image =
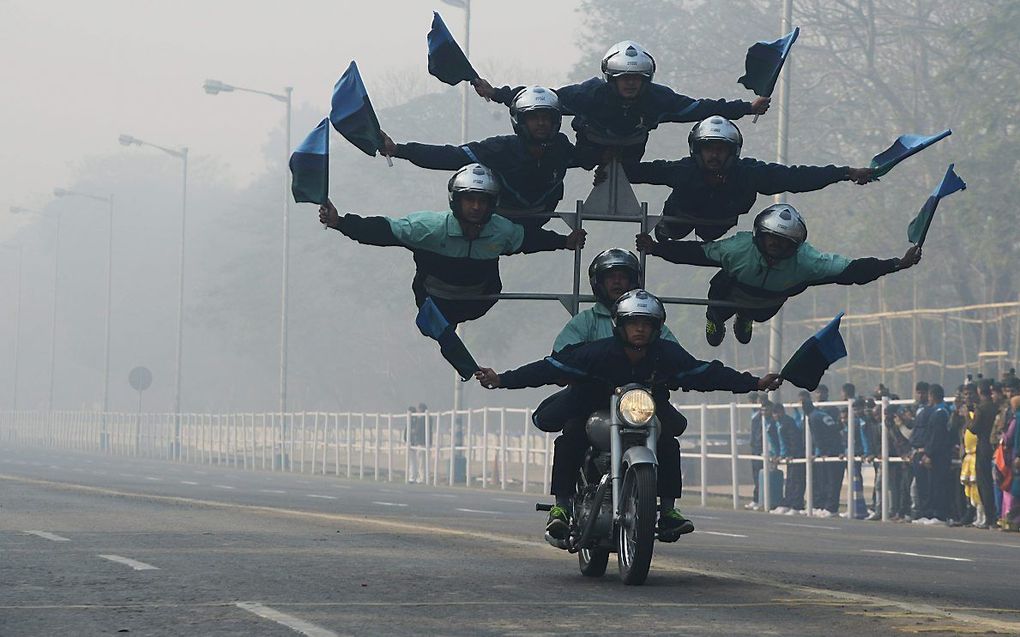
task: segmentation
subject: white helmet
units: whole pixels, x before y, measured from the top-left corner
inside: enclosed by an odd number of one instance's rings
[[[530,135],[521,115],[526,113],[545,110],[550,112],[553,116],[553,122],[552,131],[554,136],[561,128],[562,113],[558,98],[555,92],[547,88],[539,86],[530,86],[520,91],[514,98],[510,106],[510,118],[514,132],[525,141],[530,141]]]
[[[704,168],[700,152],[702,144],[713,141],[727,143],[731,148],[731,153],[723,168],[728,170],[739,157],[742,147],[742,135],[736,125],[731,121],[723,117],[715,115],[698,122],[692,129],[688,137],[689,150],[691,156],[699,167]]]
[[[802,217],[794,207],[788,204],[782,203],[768,206],[755,217],[753,237],[756,245],[761,249],[761,239],[763,234],[769,234],[780,237],[792,243],[793,249],[787,257],[792,256],[800,246],[806,241],[807,235],[806,225]]]
[[[655,71],[655,62],[652,56],[640,45],[632,41],[622,41],[611,47],[604,56],[601,63],[601,68],[604,78],[607,82],[617,76],[629,74],[638,74],[644,76],[650,83]]]
[[[451,209],[455,214],[459,214],[458,208],[455,204],[456,197],[461,193],[468,192],[479,192],[490,196],[494,208],[499,194],[499,185],[495,174],[488,168],[478,163],[470,163],[457,170],[448,182],[448,201]]]
[[[657,297],[643,289],[635,289],[627,292],[620,296],[613,307],[611,316],[614,327],[614,334],[625,343],[626,341],[623,331],[623,325],[627,320],[635,318],[644,318],[651,319],[657,326],[650,342],[654,342],[659,336],[666,317],[664,305]]]

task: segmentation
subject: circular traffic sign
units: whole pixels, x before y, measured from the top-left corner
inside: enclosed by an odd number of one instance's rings
[[[150,370],[142,365],[134,368],[130,371],[128,380],[132,388],[133,388],[137,391],[141,392],[149,388],[152,382],[152,375]]]

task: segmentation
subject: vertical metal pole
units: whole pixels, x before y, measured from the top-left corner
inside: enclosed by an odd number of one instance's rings
[[[462,88],[461,113],[461,144],[466,144],[468,140],[469,98],[470,83],[465,82]],[[452,410],[454,414],[452,422],[456,422],[456,414],[461,408],[463,400],[463,385],[457,372],[454,371],[453,378],[454,382]],[[470,50],[470,0],[464,0],[465,19],[464,54],[469,60]],[[462,324],[457,325],[455,332],[463,341],[464,335],[464,329]],[[451,425],[451,436],[453,429],[453,425]]]
[[[18,245],[16,308],[15,321],[15,337],[13,363],[13,383],[12,412],[17,413],[18,405],[18,391],[20,348],[20,328],[22,285],[23,261],[23,245]]]
[[[114,197],[111,193],[108,199],[109,207],[108,230],[107,286],[105,326],[105,349],[104,372],[103,406],[104,418],[109,409],[110,361],[111,335],[112,280],[113,238],[114,208]]]
[[[707,506],[707,490],[708,486],[707,473],[707,435],[706,431],[707,413],[707,405],[703,402],[699,409],[700,429],[700,459],[701,493],[701,506]]]
[[[731,471],[732,499],[733,509],[738,511],[739,507],[738,478],[738,472],[737,429],[737,408],[736,403],[731,402],[729,411],[730,415],[730,435],[731,457]]]
[[[847,518],[852,520],[855,516],[856,510],[854,496],[854,472],[856,449],[856,421],[852,399],[847,401],[847,433],[848,437],[847,444],[847,495],[848,499],[847,510]]]
[[[579,302],[581,271],[581,249],[577,248],[574,252],[574,267],[572,291],[573,295],[571,306],[571,312],[572,316],[576,316],[579,311]],[[583,200],[577,200],[576,207],[575,226],[572,230],[580,230],[583,226]]]
[[[392,414],[386,414],[387,422],[387,482],[393,482],[393,437]]]
[[[51,324],[50,361],[49,390],[48,396],[47,411],[52,413],[54,400],[55,374],[56,331],[57,319],[58,294],[59,274],[59,251],[62,214],[58,211],[56,221],[56,230],[54,248],[54,267],[53,302]]]
[[[793,58],[788,58],[785,64],[784,72],[780,78],[779,113],[777,132],[777,164],[787,164],[787,158],[790,84]],[[782,332],[783,310],[781,309],[769,322],[769,358],[767,371],[782,369]],[[784,0],[780,31],[781,35],[789,32],[792,24],[792,0]],[[778,193],[774,199],[775,203],[786,203],[786,193]],[[770,398],[775,399],[775,391]]]
[[[506,433],[505,429],[506,413],[505,408],[501,408],[500,416],[499,459],[500,483],[500,489],[506,491],[506,461],[507,457],[506,450]]]
[[[181,150],[181,157],[183,166],[182,177],[181,235],[178,274],[178,301],[177,324],[177,336],[175,352],[175,375],[173,408],[175,424],[175,455],[179,453],[181,398],[182,360],[184,298],[184,281],[186,226],[187,192],[188,158],[188,148],[184,146]]]
[[[489,407],[483,407],[482,442],[482,473],[481,480],[483,489],[487,488],[488,480],[488,452],[489,448],[488,437],[488,419]]]
[[[290,189],[288,163],[291,150],[291,135],[292,87],[284,87],[286,108],[285,139],[285,156],[283,176],[283,193],[284,197],[283,218],[283,242],[281,300],[279,392],[279,408],[282,413],[287,411],[287,358],[288,348],[287,344],[288,328],[289,248],[289,229]]]
[[[763,475],[759,477],[759,491],[761,496],[762,510],[766,512],[770,511],[773,507],[772,496],[770,486],[771,465],[770,440],[768,434],[768,428],[769,420],[763,411],[760,421],[762,445],[762,455]]]
[[[813,485],[813,468],[814,454],[812,437],[807,415],[804,413],[803,422],[805,441],[805,493],[806,499],[805,510],[809,518],[813,515],[813,504],[814,500]]]
[[[882,396],[881,430],[881,520],[887,523],[889,516],[889,506],[890,486],[888,478],[889,476],[889,453],[888,442],[887,417],[887,412],[889,404],[889,396]]]

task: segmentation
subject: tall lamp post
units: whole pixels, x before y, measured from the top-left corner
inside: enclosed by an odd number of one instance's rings
[[[286,108],[285,137],[285,155],[283,179],[283,246],[281,299],[279,386],[279,413],[286,413],[287,405],[287,380],[288,354],[287,340],[288,311],[289,222],[290,196],[289,178],[287,170],[288,161],[291,150],[291,133],[292,87],[284,87],[282,94],[230,85],[218,80],[207,79],[202,86],[205,92],[211,95],[216,95],[222,92],[238,91],[263,95],[285,104]]]
[[[51,412],[53,407],[55,362],[57,309],[59,272],[59,248],[62,214],[58,211],[56,215],[54,244],[53,267],[54,275],[50,351],[50,373],[47,411]],[[14,214],[32,213],[41,214],[40,211],[15,206],[11,206],[10,211]]]
[[[181,233],[178,274],[178,296],[177,329],[175,352],[175,374],[173,412],[175,416],[175,440],[173,453],[175,458],[179,458],[180,448],[180,420],[183,332],[184,289],[185,244],[186,238],[187,187],[188,165],[188,147],[175,149],[148,142],[122,133],[118,139],[119,143],[125,146],[137,145],[155,148],[182,161]]]
[[[109,412],[110,357],[111,339],[112,274],[113,237],[114,198],[112,194],[108,196],[95,195],[56,187],[53,192],[56,197],[79,197],[107,203],[108,207],[108,242],[107,265],[107,277],[105,329],[104,378],[102,412]]]
[[[23,260],[23,247],[20,243],[16,245],[6,245],[2,247],[17,251],[17,268],[16,272],[17,288],[15,306],[15,333],[13,363],[12,411],[17,412],[19,369],[20,343],[20,329],[21,307]],[[13,213],[17,207],[12,207]]]

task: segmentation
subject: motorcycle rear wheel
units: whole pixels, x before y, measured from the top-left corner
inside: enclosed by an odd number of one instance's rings
[[[578,553],[578,557],[580,572],[587,577],[600,577],[604,575],[607,569],[609,554],[609,549],[581,549]]]
[[[625,585],[641,585],[646,580],[653,552],[655,531],[657,502],[656,481],[656,473],[653,465],[640,464],[629,468],[624,479],[620,501],[621,505],[620,526],[618,534],[618,563],[621,579]]]

